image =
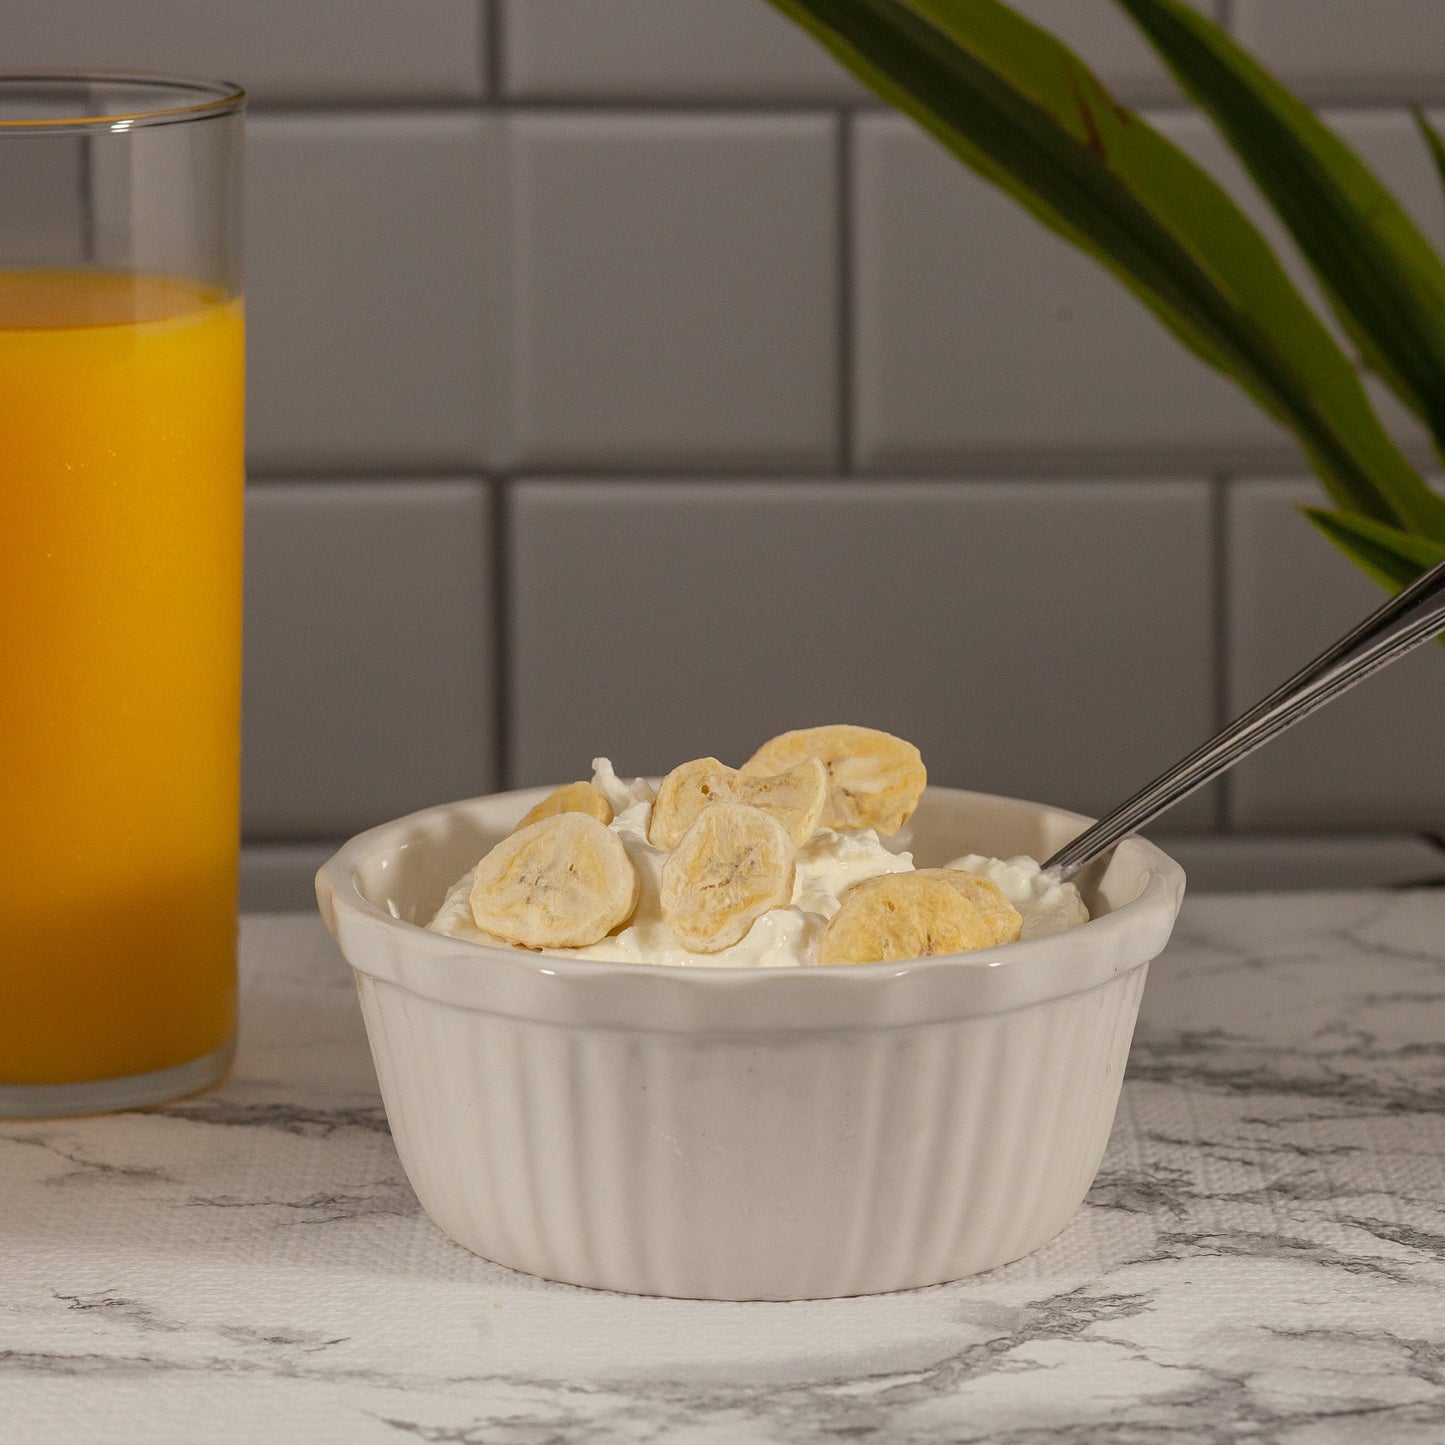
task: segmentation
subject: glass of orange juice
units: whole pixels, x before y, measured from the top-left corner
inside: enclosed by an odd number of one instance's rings
[[[216,1083],[229,1066],[235,1034],[243,453],[243,335],[239,234],[243,93],[232,85],[114,76],[0,76],[0,1117],[88,1113],[156,1103]]]

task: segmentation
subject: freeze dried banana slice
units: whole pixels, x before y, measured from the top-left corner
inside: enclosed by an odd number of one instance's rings
[[[502,840],[479,862],[469,900],[475,923],[483,931],[528,948],[581,947],[596,943],[634,914],[641,890],[638,874],[618,837],[596,818],[580,812],[563,812],[524,827]]]
[[[817,962],[824,965],[896,961],[982,949],[993,944],[993,935],[982,913],[948,883],[919,871],[884,875],[861,882],[844,891],[839,909],[828,922],[819,938]]]
[[[578,781],[558,788],[531,809],[513,830],[514,833],[538,821],[564,813],[577,813],[587,815],[606,825],[613,821],[614,811],[606,796],[590,782]]]
[[[811,837],[826,804],[828,794],[827,773],[821,761],[810,757],[774,776],[749,776],[709,757],[682,764],[663,779],[652,809],[648,841],[658,848],[673,849],[706,806],[723,801],[750,805],[779,820],[796,846]]]
[[[797,850],[780,821],[759,809],[732,801],[705,806],[664,863],[661,877],[660,904],[663,917],[678,942],[696,953],[715,953],[739,941],[763,913],[791,903]]]
[[[847,830],[872,828],[885,837],[897,832],[917,808],[928,778],[917,747],[886,732],[854,725],[832,725],[783,733],[763,745],[742,767],[750,775],[781,773],[808,757],[817,757],[827,769],[830,795],[819,821],[823,827]]]
[[[995,883],[959,869],[926,869],[917,871],[917,876],[932,877],[948,884],[977,908],[990,928],[993,944],[1014,943],[1021,937],[1022,916]]]

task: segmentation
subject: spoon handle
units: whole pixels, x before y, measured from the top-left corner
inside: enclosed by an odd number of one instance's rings
[[[1445,629],[1445,565],[1444,561],[1429,569],[1319,656],[1214,736],[1053,855],[1044,868],[1066,880],[1089,862],[1334,697]]]

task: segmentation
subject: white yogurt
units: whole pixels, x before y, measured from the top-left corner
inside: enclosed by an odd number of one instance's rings
[[[647,843],[654,792],[644,778],[623,784],[606,758],[594,759],[593,783],[608,799],[616,814],[611,825],[635,866],[641,883],[639,907],[627,927],[586,948],[541,950],[557,956],[603,961],[701,967],[794,967],[814,964],[818,935],[839,905],[839,897],[851,884],[876,875],[913,870],[911,853],[889,851],[872,829],[849,832],[819,829],[799,848],[792,904],[763,914],[739,943],[713,954],[693,954],[675,942],[661,914],[659,895],[662,866],[668,853]],[[1088,915],[1076,886],[1044,879],[1036,861],[1025,856],[1005,861],[973,854],[948,864],[993,881],[1023,916],[1022,938],[1040,937],[1087,921]],[[478,943],[496,945],[498,941],[476,928],[469,905],[474,869],[456,882],[428,927],[433,931]]]
[[[1026,940],[1060,932],[1088,921],[1089,915],[1078,889],[1073,883],[1061,883],[1044,874],[1038,861],[1024,854],[1005,860],[970,853],[944,866],[970,873],[994,883],[1020,913],[1022,920],[1021,940]]]

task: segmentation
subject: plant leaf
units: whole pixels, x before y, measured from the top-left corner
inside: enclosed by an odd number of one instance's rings
[[[1416,104],[1410,108],[1415,122],[1429,150],[1442,184],[1445,185],[1445,141],[1431,123],[1421,107]]]
[[[1290,231],[1364,359],[1428,425],[1440,450],[1445,451],[1445,266],[1410,217],[1352,149],[1214,23],[1182,0],[1118,0],[1190,93],[1206,109]],[[1409,517],[1419,529],[1445,540],[1445,502],[1433,497]]]
[[[1325,536],[1354,562],[1392,591],[1403,587],[1430,567],[1445,560],[1445,544],[1383,525],[1371,519],[1347,512],[1305,507],[1305,515]]]
[[[1341,508],[1409,527],[1441,505],[1382,430],[1352,364],[1296,289],[1253,224],[1211,177],[1136,114],[1121,107],[1070,50],[996,0],[773,0],[886,100],[914,118],[965,163],[1010,193],[1043,222],[1102,262],[1199,356],[1237,381],[1261,406],[1293,430],[1324,484]]]

